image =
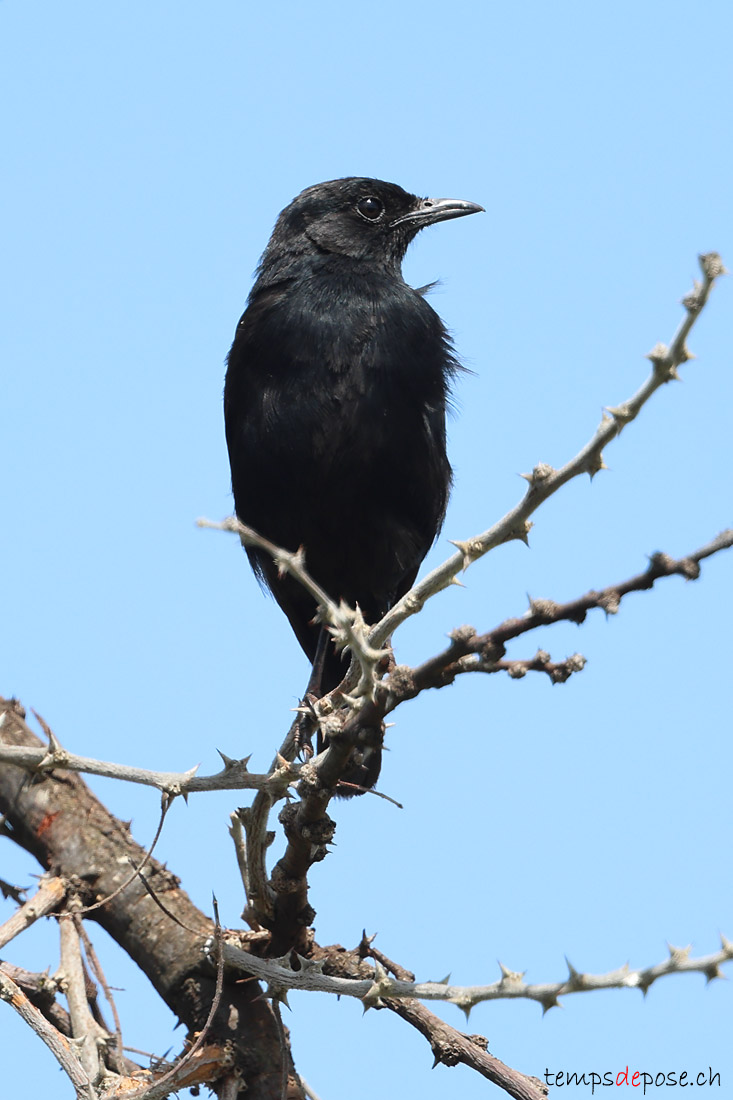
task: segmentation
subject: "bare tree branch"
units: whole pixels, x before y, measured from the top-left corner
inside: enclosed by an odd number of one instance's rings
[[[690,948],[669,948],[669,957],[662,962],[648,967],[632,969],[626,964],[621,968],[599,975],[580,973],[568,963],[569,977],[553,983],[530,984],[523,981],[523,973],[511,971],[500,964],[502,979],[487,986],[453,986],[445,982],[417,982],[411,977],[390,977],[386,969],[397,970],[402,976],[408,973],[390,961],[387,967],[379,960],[383,957],[375,953],[375,969],[366,975],[343,977],[332,972],[333,961],[341,957],[342,948],[313,946],[314,959],[288,954],[278,959],[258,957],[236,945],[237,933],[231,933],[233,940],[225,940],[223,951],[226,966],[254,976],[276,989],[295,989],[355,998],[373,1006],[383,999],[440,1001],[454,1004],[468,1014],[475,1005],[485,1001],[527,999],[541,1004],[545,1012],[558,1004],[558,996],[602,989],[640,989],[645,993],[656,980],[664,975],[696,972],[704,974],[708,981],[723,977],[720,967],[733,959],[733,943],[721,936],[721,950],[715,953],[697,958],[690,958]]]
[[[555,663],[543,649],[530,658],[505,658],[506,643],[534,629],[563,621],[581,623],[593,608],[613,615],[629,592],[649,590],[662,577],[697,578],[702,560],[733,545],[731,530],[679,561],[657,552],[644,573],[562,604],[534,598],[527,612],[480,635],[470,626],[452,631],[450,646],[416,668],[397,666],[384,676],[391,632],[480,557],[502,542],[527,538],[533,511],[571,479],[604,469],[602,451],[691,356],[685,342],[724,266],[717,253],[699,256],[703,278],[683,300],[686,314],[669,347],[659,344],[649,353],[652,374],[631,398],[606,413],[590,441],[558,471],[541,462],[526,476],[529,488],[516,506],[483,534],[455,543],[458,551],[411,590],[370,630],[358,610],[332,600],[307,572],[303,548],[290,553],[234,519],[200,525],[236,532],[245,546],[257,546],[303,585],[316,602],[318,619],[353,657],[347,676],[332,693],[307,707],[326,738],[327,749],[303,765],[296,764],[298,719],[293,723],[267,775],[250,775],[247,761],[223,757],[224,769],[216,775],[151,771],[68,754],[40,715],[49,746],[40,745],[16,702],[0,701],[0,828],[56,874],[0,928],[0,946],[61,903],[73,876],[75,894],[61,918],[62,966],[56,982],[0,964],[0,998],[10,1002],[52,1049],[82,1098],[104,1100],[131,1094],[141,1100],[160,1100],[174,1090],[199,1084],[214,1085],[224,1100],[246,1089],[252,1100],[301,1100],[308,1089],[295,1072],[277,1004],[291,987],[359,998],[366,1008],[389,1009],[427,1037],[437,1062],[468,1065],[518,1100],[542,1100],[547,1086],[499,1062],[482,1036],[462,1034],[432,1014],[419,1000],[453,1003],[467,1014],[481,1001],[522,998],[538,1002],[546,1012],[564,995],[604,988],[648,989],[662,975],[696,971],[712,982],[733,957],[733,944],[721,937],[721,951],[694,960],[688,948],[669,948],[669,957],[657,965],[631,971],[628,965],[600,976],[580,973],[568,962],[568,976],[556,983],[527,984],[524,975],[501,966],[501,978],[491,985],[463,987],[441,982],[416,982],[412,974],[374,949],[365,937],[356,952],[314,944],[307,875],[313,863],[325,858],[336,827],[326,811],[356,745],[381,728],[386,714],[427,688],[444,686],[466,672],[506,672],[514,679],[536,670],[561,683],[582,669],[586,659],[578,653]],[[232,815],[232,833],[247,901],[245,913],[253,932],[226,934],[192,905],[173,876],[132,841],[128,829],[97,802],[74,772],[82,771],[161,789],[165,809],[176,796],[207,790],[254,789],[254,804]],[[119,1022],[104,976],[98,971],[117,1022],[117,1074],[108,1071],[111,1037],[87,985],[78,937],[85,937],[92,968],[99,967],[79,917],[92,913],[148,975],[162,997],[189,1027],[183,1055],[152,1073],[123,1060]],[[286,802],[278,816],[288,842],[268,879],[266,852],[275,834],[268,828],[270,811],[296,784],[300,802]],[[68,1016],[53,1000],[60,981],[71,1007]],[[210,957],[213,943],[217,947],[215,979]],[[122,872],[127,862],[137,869],[131,877]]]
[[[19,908],[0,928],[0,948],[4,946],[38,919],[57,908],[65,898],[67,888],[65,883],[60,877],[44,875],[41,879],[38,891]]]
[[[548,1094],[548,1086],[535,1077],[529,1077],[503,1063],[488,1051],[488,1042],[482,1035],[467,1035],[450,1026],[421,1004],[386,999],[383,1005],[409,1023],[428,1040],[434,1055],[434,1065],[443,1064],[450,1067],[463,1063],[506,1092],[514,1100],[543,1100]]]
[[[676,560],[663,553],[653,554],[645,571],[623,581],[586,594],[563,604],[544,599],[532,599],[528,610],[523,616],[506,620],[498,626],[483,634],[477,634],[473,627],[463,626],[451,632],[451,645],[416,668],[399,666],[379,686],[379,691],[388,692],[389,698],[382,703],[384,714],[390,713],[401,703],[427,688],[440,687],[452,682],[458,674],[475,671],[493,672],[506,667],[511,674],[511,662],[503,662],[505,643],[540,627],[566,621],[582,624],[589,610],[600,609],[608,615],[617,613],[622,599],[630,593],[650,590],[658,580],[678,575],[690,581],[699,577],[701,561],[733,546],[733,529],[727,529],[696,551]],[[567,672],[579,671],[585,661],[579,654],[566,660],[577,667],[569,667]]]
[[[154,787],[171,796],[183,795],[217,790],[266,789],[273,779],[273,774],[248,773],[245,761],[229,761],[221,772],[208,776],[195,776],[196,767],[184,773],[154,771],[122,764],[103,761],[75,754],[59,748],[1,745],[0,750],[0,762],[14,765],[38,772],[48,772],[60,768],[68,771],[81,772]],[[298,773],[297,765],[291,765],[291,780],[296,781]]]
[[[58,769],[29,785],[25,771],[9,765],[0,769],[0,812],[5,814],[14,841],[32,853],[44,867],[54,866],[62,878],[75,876],[83,902],[92,903],[102,897],[109,897],[127,876],[128,860],[138,867],[145,851],[132,840],[128,828],[101,805],[77,775]],[[152,885],[176,920],[163,920],[138,877],[113,899],[92,914],[148,976],[158,993],[192,1034],[204,1027],[214,994],[216,981],[210,965],[202,956],[202,945],[213,930],[212,921],[192,904],[176,878],[153,858],[147,873]],[[226,982],[207,1051],[199,1060],[213,1082],[225,1072],[226,1067],[239,1069],[251,1100],[280,1100],[282,1050],[279,1037],[268,1004],[260,999],[256,982]],[[0,729],[0,742],[39,747],[39,741],[23,721],[23,711],[16,702],[0,700],[0,713],[7,715]],[[293,1087],[293,1097],[303,1096],[299,1086]],[[214,1050],[219,1061],[211,1062]]]
[[[97,1100],[90,1079],[72,1048],[70,1039],[60,1033],[30,1001],[20,988],[4,970],[0,968],[0,999],[9,1003],[21,1017],[44,1042],[57,1060],[71,1081],[79,1100]]]
[[[638,414],[656,390],[666,383],[678,378],[677,368],[692,357],[686,345],[687,336],[706,304],[715,281],[726,272],[720,256],[713,252],[698,256],[703,277],[682,300],[686,313],[672,339],[671,345],[657,344],[647,356],[652,362],[652,372],[636,393],[617,407],[609,407],[595,433],[578,454],[558,470],[540,462],[527,477],[529,486],[522,500],[500,520],[482,534],[456,543],[458,551],[419,582],[369,632],[369,645],[378,648],[391,636],[399,625],[422,608],[426,600],[454,583],[459,573],[496,546],[515,539],[526,541],[529,528],[529,517],[551,496],[567,482],[584,473],[592,477],[604,467],[602,451]]]
[[[71,914],[64,914],[59,919],[61,954],[61,967],[63,975],[63,988],[69,1007],[73,1035],[78,1044],[78,1057],[83,1068],[93,1085],[98,1083],[103,1071],[99,1056],[99,1047],[106,1043],[107,1035],[102,1033],[101,1029],[94,1019],[89,1007],[78,932]]]

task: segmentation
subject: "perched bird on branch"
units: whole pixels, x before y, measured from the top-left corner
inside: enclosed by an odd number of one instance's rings
[[[400,267],[409,243],[423,227],[484,209],[464,200],[418,198],[394,184],[367,178],[346,178],[315,185],[298,195],[277,220],[229,353],[224,396],[226,430],[236,514],[240,520],[288,551],[304,547],[306,568],[330,597],[360,608],[367,623],[374,624],[409,589],[442,524],[451,483],[451,470],[446,451],[445,417],[450,385],[458,367],[445,327],[422,293],[404,282]],[[280,576],[272,560],[260,550],[247,549],[252,568],[273,593],[314,667],[309,689],[319,697],[338,685],[349,663],[336,652],[327,632],[313,620],[317,607],[302,586],[290,576]],[[374,785],[379,771],[378,751],[362,771],[366,786]]]

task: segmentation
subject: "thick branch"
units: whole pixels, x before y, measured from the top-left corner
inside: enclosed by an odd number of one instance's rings
[[[86,887],[82,902],[92,902],[112,894],[129,873],[129,865],[138,866],[145,852],[131,838],[128,829],[101,805],[78,776],[58,770],[30,785],[23,770],[9,766],[0,769],[0,807],[15,841],[32,853],[43,866]],[[117,897],[92,914],[147,975],[160,995],[191,1032],[202,1029],[216,987],[214,970],[202,956],[201,945],[213,932],[213,923],[191,903],[174,876],[155,860],[150,860],[146,874],[151,890],[164,902],[166,913],[161,911],[138,878]],[[228,1048],[253,1100],[280,1100],[282,1054],[279,1034],[269,1005],[260,998],[256,982],[227,983],[211,1033],[223,1051]],[[6,715],[0,733],[2,743],[39,747],[39,740],[27,730],[19,704],[1,700],[0,709]],[[301,1098],[303,1092],[294,1083],[290,1095]],[[214,1073],[223,1074],[226,1067],[222,1063]]]

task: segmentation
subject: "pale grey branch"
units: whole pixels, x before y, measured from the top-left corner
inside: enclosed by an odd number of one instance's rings
[[[692,972],[704,973],[708,981],[723,977],[720,967],[733,959],[733,943],[721,936],[721,951],[697,958],[690,958],[690,948],[669,948],[669,957],[657,965],[632,970],[627,964],[616,970],[597,975],[578,972],[568,963],[569,977],[553,983],[531,984],[525,982],[523,973],[511,971],[501,964],[501,980],[485,986],[454,986],[444,982],[413,982],[393,978],[377,961],[373,977],[360,979],[331,976],[324,973],[324,959],[316,962],[297,956],[301,969],[293,970],[286,955],[283,959],[265,959],[252,955],[231,943],[223,944],[224,965],[242,971],[268,983],[269,991],[296,989],[352,997],[362,1000],[367,1006],[377,1006],[385,998],[442,1001],[454,1004],[467,1013],[477,1004],[489,1000],[526,999],[538,1002],[545,1011],[559,1004],[558,997],[567,994],[614,988],[636,988],[645,993],[656,980],[664,975]]]
[[[62,988],[68,1003],[74,1040],[78,1041],[79,1057],[83,1068],[94,1085],[98,1082],[102,1074],[99,1047],[105,1046],[108,1036],[97,1024],[89,1008],[79,935],[72,916],[66,913],[59,919],[61,958],[61,967],[63,974]]]
[[[681,302],[687,311],[674,336],[670,348],[658,343],[648,356],[653,366],[651,374],[635,394],[620,405],[607,409],[596,432],[576,456],[558,470],[540,462],[526,478],[529,484],[523,499],[501,519],[481,535],[454,543],[459,550],[416,584],[369,632],[369,645],[379,648],[408,617],[418,612],[429,598],[456,582],[459,573],[496,546],[515,539],[526,541],[530,527],[529,518],[546,500],[571,479],[585,473],[592,477],[604,467],[602,451],[638,414],[656,390],[666,383],[678,378],[677,367],[692,357],[686,346],[687,336],[706,303],[716,279],[726,271],[717,252],[699,256],[703,278]]]

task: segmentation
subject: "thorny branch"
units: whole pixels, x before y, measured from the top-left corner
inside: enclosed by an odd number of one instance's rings
[[[68,1002],[73,1036],[77,1042],[79,1059],[92,1084],[97,1084],[103,1071],[100,1055],[100,1048],[105,1045],[107,1037],[96,1022],[89,1008],[79,935],[72,914],[63,914],[59,921],[61,956],[61,966],[64,978],[63,988]]]
[[[165,794],[172,796],[219,790],[264,789],[274,783],[279,786],[283,780],[282,767],[277,773],[259,774],[247,772],[247,760],[232,760],[225,757],[225,768],[216,774],[200,777],[195,774],[198,766],[182,773],[154,771],[123,764],[102,761],[72,753],[61,747],[57,742],[46,747],[0,745],[0,762],[40,772],[61,769],[106,777],[155,787]],[[290,768],[290,780],[297,779],[297,765]]]
[[[266,896],[272,908],[257,917],[265,927],[279,929],[274,948],[275,954],[295,945],[302,952],[307,946],[306,929],[314,917],[307,900],[307,874],[313,863],[324,858],[335,827],[325,810],[346,761],[363,728],[377,724],[402,703],[424,690],[451,682],[459,674],[471,671],[494,672],[505,666],[517,676],[531,663],[561,680],[583,667],[584,658],[577,654],[555,668],[547,668],[543,650],[531,662],[503,663],[504,643],[540,626],[569,619],[580,623],[589,609],[597,607],[613,614],[626,594],[651,588],[658,579],[679,574],[690,580],[699,574],[700,561],[733,545],[733,531],[726,531],[699,550],[677,561],[664,554],[653,554],[648,569],[637,576],[563,605],[535,599],[524,617],[508,620],[489,633],[478,636],[470,626],[453,631],[450,647],[414,670],[401,665],[375,687],[374,699],[357,710],[350,703],[332,710],[326,699],[329,747],[301,768],[300,802],[285,807],[280,816],[288,843],[285,853],[274,869]],[[264,842],[256,849],[261,871],[265,865],[266,831],[263,817],[261,836]],[[285,896],[287,902],[278,909],[273,896]]]
[[[267,982],[270,989],[288,990],[293,989],[327,993],[359,999],[368,1007],[379,1007],[382,999],[438,1001],[454,1004],[468,1015],[472,1008],[484,1001],[526,999],[539,1003],[545,1012],[559,1005],[559,996],[603,989],[639,989],[645,994],[655,981],[666,975],[695,972],[704,974],[708,982],[724,976],[719,967],[733,960],[733,943],[721,934],[721,950],[712,954],[695,958],[690,956],[691,948],[668,947],[668,958],[649,967],[631,969],[628,964],[603,974],[580,973],[567,961],[569,976],[553,983],[525,983],[523,973],[510,970],[500,963],[501,978],[488,986],[450,986],[447,981],[419,983],[402,977],[391,977],[386,967],[377,959],[369,976],[345,977],[333,972],[332,963],[342,948],[317,948],[316,958],[287,955],[277,959],[257,957],[237,946],[238,935],[232,932],[232,938],[222,946],[225,965]]]
[[[69,754],[39,717],[50,744],[38,746],[18,707],[11,704],[14,745],[0,742],[0,762],[43,774],[46,784],[57,770],[82,771],[157,787],[167,799],[204,790],[256,789],[253,806],[237,812],[232,831],[248,902],[246,916],[255,931],[235,938],[255,950],[268,952],[269,933],[269,958],[261,958],[222,938],[217,924],[219,963],[213,1000],[183,1007],[204,1031],[172,1073],[137,1094],[151,1098],[166,1095],[168,1085],[220,1080],[220,1095],[237,1094],[240,1068],[222,1077],[227,1055],[215,1037],[203,1047],[209,1028],[218,1032],[225,966],[267,982],[268,996],[279,999],[288,988],[311,989],[360,998],[365,1006],[393,1010],[428,1038],[437,1061],[451,1066],[463,1061],[518,1100],[538,1100],[547,1093],[542,1083],[508,1067],[488,1053],[486,1039],[460,1033],[430,1013],[417,999],[447,1001],[468,1012],[481,1001],[523,998],[539,1002],[545,1012],[559,1003],[560,995],[603,988],[647,988],[663,975],[697,970],[711,980],[723,976],[719,968],[733,958],[733,944],[721,936],[721,951],[694,960],[689,949],[669,948],[669,957],[655,966],[634,970],[626,966],[603,975],[582,974],[568,962],[569,977],[555,983],[527,984],[524,975],[501,966],[501,979],[489,986],[463,987],[434,982],[422,983],[364,943],[359,955],[313,944],[308,927],[314,915],[307,903],[307,873],[313,862],[324,857],[335,827],[324,811],[359,737],[404,701],[429,687],[440,687],[467,671],[506,672],[515,679],[537,670],[562,683],[586,662],[579,653],[555,663],[543,650],[530,659],[505,659],[505,643],[534,629],[565,620],[579,623],[595,607],[613,615],[626,594],[651,588],[657,579],[677,574],[693,580],[703,559],[733,545],[733,531],[726,531],[702,549],[676,561],[662,554],[653,555],[647,570],[633,578],[563,604],[533,599],[527,612],[480,636],[469,626],[452,632],[450,647],[415,669],[398,667],[382,681],[384,648],[394,630],[435,594],[456,581],[459,573],[494,547],[516,538],[526,541],[532,513],[560,487],[583,472],[593,476],[604,467],[602,451],[639,412],[657,389],[677,377],[677,367],[691,358],[686,339],[724,267],[717,253],[699,256],[703,278],[682,301],[687,312],[669,347],[659,344],[649,353],[653,371],[635,395],[606,413],[591,440],[559,471],[540,462],[527,477],[528,489],[517,506],[480,536],[454,543],[459,551],[416,585],[370,630],[357,610],[332,600],[307,573],[302,548],[293,553],[274,545],[235,519],[202,525],[236,532],[244,544],[268,551],[281,570],[294,575],[318,603],[318,619],[327,626],[339,647],[351,649],[353,664],[342,685],[314,707],[315,718],[328,735],[328,749],[306,765],[293,763],[297,751],[294,722],[267,775],[251,775],[247,761],[224,758],[223,772],[199,778],[194,768],[182,773],[148,771]],[[79,945],[80,921],[61,916],[62,973],[71,1011],[68,1017],[53,1002],[44,1009],[62,1028],[58,1031],[22,991],[18,969],[0,965],[0,998],[10,1002],[53,1050],[81,1097],[98,1097],[111,1077],[99,1056],[110,1037],[89,1012]],[[0,930],[1,944],[40,916],[56,908],[66,894],[66,878],[50,879]],[[268,881],[265,854],[273,835],[267,828],[270,809],[297,782],[301,802],[285,806],[280,816],[289,843]],[[112,903],[133,884],[126,881],[97,904],[116,926]],[[31,829],[21,843],[44,859],[52,850]],[[271,1059],[246,1071],[259,1086],[271,1071]],[[289,1054],[282,1065],[283,1081],[302,1095],[302,1084],[290,1074]],[[195,928],[174,916],[174,923],[194,936],[185,943],[190,956],[196,940]],[[180,999],[180,981],[165,989],[168,1002]],[[26,825],[16,811],[10,836]],[[202,977],[197,976],[185,995],[197,994]],[[239,999],[236,1014],[257,1003]],[[38,824],[41,803],[28,808]],[[238,1052],[246,1064],[251,1044]],[[260,1030],[271,1023],[267,1017],[256,1022]],[[292,944],[313,956],[295,955]],[[287,954],[273,959],[279,945]],[[235,1003],[228,986],[226,1003]],[[1,727],[9,710],[0,712]]]
[[[471,626],[461,627],[451,632],[451,645],[413,670],[400,665],[378,688],[389,696],[384,704],[384,714],[390,713],[402,702],[427,688],[439,687],[452,682],[457,675],[471,671],[494,672],[506,668],[511,676],[522,676],[524,667],[533,664],[539,670],[546,671],[555,682],[565,681],[571,673],[581,670],[586,660],[578,653],[555,666],[550,663],[548,656],[541,650],[532,661],[503,661],[506,643],[537,628],[567,621],[581,625],[590,610],[599,609],[610,615],[617,613],[623,598],[631,593],[650,590],[658,580],[678,575],[687,580],[697,579],[700,574],[700,562],[719,552],[733,547],[733,529],[727,529],[696,551],[676,560],[666,554],[657,552],[651,556],[646,570],[626,580],[563,603],[545,599],[532,599],[527,612],[523,616],[506,620],[490,631],[479,636]]]
[[[105,897],[106,902],[90,916],[103,926],[149,977],[160,996],[187,1028],[192,1042],[206,1024],[216,990],[212,968],[202,956],[201,946],[212,929],[211,920],[193,905],[174,876],[155,859],[149,861],[146,888],[137,877],[117,894],[119,883],[129,880],[128,865],[139,866],[145,853],[131,838],[128,826],[111,815],[75,774],[58,769],[30,783],[22,769],[8,765],[0,769],[0,812],[5,814],[7,835],[73,886],[83,904]],[[283,1056],[291,1067],[289,1047],[284,1051],[268,1004],[260,999],[256,981],[226,981],[208,1042],[174,1080],[173,1089],[218,1081],[225,1073],[237,1073],[252,1100],[280,1100]],[[18,702],[0,700],[0,712],[8,716],[0,728],[0,740],[7,743],[38,746],[38,738],[28,729]],[[83,1091],[84,1097],[110,1098],[117,1087],[128,1092],[152,1076],[142,1070],[132,1070],[135,1081],[108,1072],[93,1093]],[[80,1084],[86,1091],[87,1077],[83,1075],[73,1040],[57,1036],[41,1008],[27,1017],[47,1024],[44,1037],[63,1052],[70,1051]],[[16,983],[4,986],[14,1007],[25,1007],[25,1001],[13,999]],[[302,1097],[302,1091],[292,1075],[291,1100]],[[164,901],[166,916],[153,903],[151,894]],[[14,979],[5,970],[2,978]],[[115,1038],[106,1036],[107,1047]]]
[[[239,520],[235,515],[217,523],[204,518],[197,521],[199,527],[236,533],[245,547],[253,547],[263,550],[271,556],[281,572],[293,576],[313,598],[317,606],[317,620],[325,624],[332,635],[338,648],[349,648],[361,674],[355,689],[355,695],[371,696],[377,666],[385,655],[384,650],[370,647],[367,637],[367,627],[359,610],[352,609],[342,600],[338,603],[331,598],[312,577],[305,567],[305,553],[302,547],[293,553],[276,545]]]
[[[674,335],[670,347],[658,342],[647,357],[652,363],[652,372],[636,393],[616,407],[608,407],[595,433],[582,449],[559,470],[540,462],[526,478],[529,484],[523,499],[501,519],[481,535],[455,542],[458,551],[419,582],[369,632],[369,644],[374,647],[382,646],[401,623],[421,609],[426,600],[454,583],[459,573],[496,546],[517,539],[525,542],[530,528],[529,518],[546,500],[571,479],[585,473],[592,477],[604,467],[602,451],[638,414],[657,389],[678,377],[677,368],[693,357],[686,345],[687,337],[705,305],[715,282],[726,270],[719,254],[712,252],[698,256],[703,278],[682,300],[686,314]]]

